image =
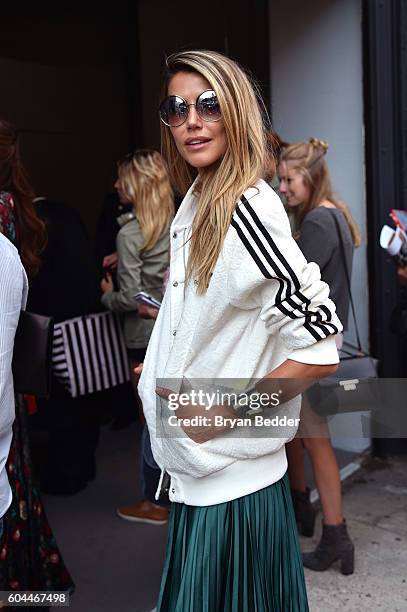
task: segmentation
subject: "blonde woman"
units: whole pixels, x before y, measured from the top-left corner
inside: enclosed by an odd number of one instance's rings
[[[307,612],[308,604],[286,469],[285,442],[295,434],[295,426],[259,438],[251,424],[250,404],[262,388],[281,390],[281,402],[295,414],[299,412],[298,394],[308,382],[300,379],[325,377],[336,370],[338,358],[334,336],[341,328],[325,284],[321,282],[317,266],[307,264],[291,234],[287,216],[278,197],[262,178],[269,163],[261,103],[247,74],[233,61],[214,51],[186,51],[169,56],[160,113],[162,124],[162,150],[176,188],[186,195],[171,226],[171,261],[168,287],[149,344],[139,386],[155,459],[163,472],[159,490],[168,489],[172,501],[167,549],[157,610],[169,612],[248,611]],[[213,381],[236,378],[247,380],[246,392],[231,402],[197,405],[190,393],[187,399],[176,392],[198,378]],[[245,425],[236,436],[232,421],[238,417]],[[282,379],[286,377],[298,380],[289,390]],[[178,424],[174,426],[174,403],[180,402],[176,411]],[[205,415],[209,420],[189,418]],[[297,299],[296,309],[289,303]],[[248,386],[260,379],[253,389]]]
[[[134,297],[137,292],[144,291],[160,301],[164,274],[168,266],[169,240],[169,226],[174,214],[173,195],[165,162],[157,151],[147,149],[137,151],[121,160],[118,165],[118,177],[115,185],[122,204],[132,204],[133,210],[122,215],[118,220],[121,227],[116,240],[118,261],[117,276],[119,290],[115,291],[110,273],[101,283],[103,304],[109,309],[124,314],[124,336],[132,371],[144,358],[154,323],[153,319],[144,317],[144,313],[139,313]],[[157,469],[152,458],[149,445],[148,432],[144,431],[142,438],[142,448],[141,475],[143,499],[139,503],[119,508],[118,513],[120,517],[132,521],[159,525],[167,522],[168,510],[164,507],[155,503],[154,494],[157,483]],[[134,385],[137,390],[138,379],[134,376]]]
[[[328,147],[326,142],[312,137],[309,142],[291,144],[281,150],[278,171],[280,182],[279,191],[286,196],[287,205],[294,212],[298,243],[306,259],[317,263],[321,271],[321,278],[330,286],[330,296],[336,306],[337,314],[343,326],[347,330],[349,299],[347,275],[351,276],[353,251],[361,242],[360,232],[346,205],[334,196],[325,157]],[[352,574],[354,567],[354,550],[342,511],[341,487],[339,471],[326,420],[313,412],[304,396],[299,436],[287,445],[290,479],[296,517],[302,535],[313,536],[315,513],[309,499],[309,490],[306,486],[303,453],[304,446],[309,453],[321,502],[323,518],[323,530],[322,537],[315,551],[303,554],[304,566],[316,570],[326,570],[335,560],[340,559],[342,574]],[[336,341],[339,348],[342,344],[342,334],[338,334]],[[344,262],[338,229],[341,234],[345,257]]]

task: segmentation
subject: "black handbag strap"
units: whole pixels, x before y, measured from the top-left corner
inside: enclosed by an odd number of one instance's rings
[[[342,233],[340,227],[336,214],[332,212],[332,217],[334,221],[336,228],[339,240],[341,252],[345,273],[349,295],[351,308],[352,313],[354,322],[357,342],[357,347],[360,352],[363,352],[357,321],[356,314],[351,288],[351,281],[346,259],[345,250]]]

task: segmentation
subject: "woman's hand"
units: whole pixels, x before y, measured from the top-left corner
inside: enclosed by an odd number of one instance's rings
[[[117,252],[114,252],[104,257],[102,265],[104,269],[105,268],[116,269],[118,264],[118,256]]]
[[[150,319],[156,319],[158,315],[159,311],[159,309],[148,305],[143,303],[137,303],[137,309],[138,313],[141,318]]]
[[[106,278],[101,279],[100,287],[103,293],[104,294],[112,292],[114,289],[114,287],[111,274],[107,272],[106,274]]]
[[[133,370],[136,376],[140,376],[142,372],[143,368],[143,362],[142,362],[137,365],[137,366],[133,368]]]
[[[206,410],[205,406],[193,404],[181,405],[180,403],[173,415],[178,421],[179,425],[187,435],[191,439],[197,444],[201,444],[233,428],[233,422],[236,422],[236,415],[230,406],[221,405],[211,406],[210,410]],[[174,392],[168,389],[157,387],[155,393],[167,401]],[[215,425],[215,417],[221,417],[222,421],[222,425]],[[195,416],[196,420],[192,426],[191,421]]]

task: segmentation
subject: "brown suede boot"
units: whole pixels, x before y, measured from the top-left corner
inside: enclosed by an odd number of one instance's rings
[[[337,525],[328,525],[323,523],[323,530],[321,539],[315,550],[309,553],[302,553],[303,565],[307,568],[317,571],[326,571],[335,561],[340,560],[341,564],[341,573],[345,575],[353,574],[354,570],[354,546],[348,534],[345,518],[342,523]]]

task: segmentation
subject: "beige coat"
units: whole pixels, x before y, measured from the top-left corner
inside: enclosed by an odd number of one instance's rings
[[[124,335],[127,348],[146,348],[154,325],[154,320],[140,318],[137,313],[137,305],[133,296],[140,291],[144,291],[160,301],[164,274],[169,263],[169,227],[163,234],[152,248],[146,251],[141,251],[144,241],[140,225],[136,218],[132,218],[121,228],[117,236],[116,242],[118,257],[117,281],[120,289],[103,295],[102,302],[107,308],[115,312],[124,313]]]

